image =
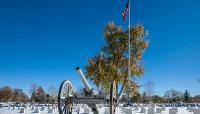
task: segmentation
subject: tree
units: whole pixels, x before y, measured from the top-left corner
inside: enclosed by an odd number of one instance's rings
[[[118,88],[121,84],[121,88],[119,94],[117,95],[117,99],[122,93],[123,92],[127,92],[124,89],[128,83],[127,79],[128,75],[128,65],[127,67],[128,61],[128,30],[122,30],[120,26],[117,26],[113,23],[109,23],[105,26],[104,30],[105,44],[100,50],[100,53],[92,57],[88,60],[89,64],[85,66],[86,72],[86,77],[92,81],[97,87],[101,87],[108,88],[110,87],[110,82],[114,80],[116,83],[116,88]],[[144,69],[141,63],[142,55],[145,49],[147,48],[148,42],[146,38],[147,32],[145,32],[144,27],[139,24],[135,26],[130,28],[131,38],[131,57],[130,59],[131,63],[130,67],[131,75],[130,83],[131,87],[130,88],[131,95],[134,95],[138,87],[135,81],[136,76],[140,76],[144,73]],[[118,93],[118,89],[116,89],[116,93]]]
[[[121,98],[122,103],[123,102],[127,102],[128,98],[129,97],[125,94],[123,94]]]
[[[172,89],[171,90],[167,90],[164,95],[164,96],[167,100],[169,102],[175,102],[182,101],[183,93],[179,91]]]
[[[190,93],[186,90],[185,89],[184,98],[184,102],[189,102],[190,100]]]
[[[14,89],[13,94],[13,101],[16,102],[21,103],[19,102],[27,103],[29,100],[28,96],[24,93],[22,89]]]
[[[0,88],[0,101],[5,102],[7,102],[11,101],[13,96],[13,92],[11,88],[7,86],[6,86],[2,88]]]
[[[31,84],[31,88],[29,89],[29,93],[32,94],[36,91],[39,86],[40,85],[35,84]]]
[[[148,101],[148,97],[145,91],[142,96],[142,101],[143,103],[147,103]]]
[[[48,95],[46,96],[49,96],[50,102],[53,102],[54,103],[57,99],[58,88],[54,86],[50,86],[52,87],[49,87],[48,91]]]
[[[191,98],[191,102],[195,103],[199,103],[200,101],[200,95],[197,95]]]
[[[99,95],[106,96],[110,94],[109,89],[108,89],[101,87],[100,87],[99,91]]]
[[[43,88],[39,86],[40,87],[36,88],[35,92],[34,90],[31,96],[31,101],[43,103],[44,102],[46,102],[46,93]]]
[[[152,96],[152,99],[153,103],[164,103],[165,101],[166,100],[162,97],[157,95],[153,95],[155,96]]]
[[[133,96],[131,98],[131,102],[136,103],[141,103],[142,102],[142,98],[139,92],[138,92]]]
[[[48,94],[51,96],[55,96],[53,97],[57,96],[58,90],[58,88],[54,86],[52,86],[48,88]]]
[[[149,102],[151,99],[152,94],[153,96],[154,90],[154,82],[150,81],[148,81],[144,84],[143,88],[144,86],[144,90],[147,95],[148,99]]]

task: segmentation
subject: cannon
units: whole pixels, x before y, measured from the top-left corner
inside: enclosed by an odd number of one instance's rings
[[[106,103],[109,102],[109,104],[110,114],[115,114],[116,107],[117,103],[116,96],[116,86],[115,81],[110,81],[110,90],[109,99],[106,98],[108,97],[101,95],[95,95],[94,91],[89,84],[86,78],[85,77],[84,73],[82,71],[79,67],[76,67],[76,70],[79,75],[80,75],[80,79],[82,80],[84,86],[83,90],[83,94],[81,95],[76,94],[73,88],[72,84],[69,80],[65,80],[61,83],[58,94],[58,106],[59,114],[72,114],[73,105],[76,104],[87,104],[92,110],[94,114],[99,114],[97,109],[96,104]]]

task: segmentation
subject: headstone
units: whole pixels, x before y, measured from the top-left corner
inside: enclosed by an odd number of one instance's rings
[[[138,106],[134,107],[134,111],[138,111],[140,109],[137,107]]]
[[[191,110],[191,107],[189,106],[188,105],[187,110]]]
[[[34,114],[35,113],[40,113],[40,109],[39,108],[35,108]]]
[[[81,105],[79,104],[78,103],[76,110],[77,110],[77,114],[79,114],[81,109]]]
[[[110,112],[109,113],[109,108],[106,107],[105,110],[104,114],[109,114]]]
[[[161,113],[162,112],[162,108],[156,108],[156,113]]]
[[[194,109],[194,114],[200,114],[200,109],[196,109],[195,111]]]
[[[164,105],[161,109],[163,111],[165,111],[166,110]]]
[[[44,111],[45,110],[45,106],[42,106],[41,111]]]
[[[131,108],[127,108],[125,112],[125,114],[132,114],[132,109]]]
[[[148,110],[147,114],[154,114],[154,108],[148,108]]]
[[[169,114],[177,114],[178,113],[178,109],[176,108],[172,108],[170,109],[169,110]]]
[[[20,111],[20,113],[25,113],[25,108],[21,108]]]
[[[35,107],[33,106],[32,105],[31,110],[35,110]]]
[[[80,107],[81,106],[77,105],[77,114],[81,113],[80,112]]]
[[[90,110],[89,107],[85,107],[84,110],[84,114],[89,114]]]
[[[140,113],[146,113],[146,109],[143,107],[141,107],[141,109]]]
[[[48,113],[54,113],[53,109],[51,108],[49,108],[48,111]]]
[[[196,109],[192,107],[189,109],[189,112],[194,112]]]

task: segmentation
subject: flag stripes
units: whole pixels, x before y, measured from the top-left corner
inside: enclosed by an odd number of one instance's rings
[[[125,22],[126,20],[126,15],[128,14],[129,4],[129,0],[128,1],[123,11],[122,12],[122,16],[124,20]]]

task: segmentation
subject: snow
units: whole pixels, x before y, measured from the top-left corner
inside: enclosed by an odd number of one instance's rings
[[[117,106],[116,112],[117,110],[116,114],[126,114],[127,111],[127,114],[130,114],[132,111],[132,114],[151,114],[153,113],[148,113],[148,109],[152,111],[152,107],[144,107],[144,108],[146,111],[146,113],[140,113],[141,111],[141,107],[122,107],[121,104],[118,108]],[[34,110],[33,111],[31,106],[27,106],[29,107],[25,108],[25,114],[59,114],[56,106],[55,110],[54,108],[55,112],[51,113],[47,113],[49,112],[49,108],[48,106],[43,107],[45,106],[37,107],[36,105]],[[19,108],[20,107],[15,107],[15,109],[13,109],[12,105],[9,109],[9,105],[7,105],[3,104],[5,105],[1,108],[0,109],[0,114],[23,114],[21,113],[20,113],[21,107]],[[198,109],[197,107],[195,108],[195,107],[191,109],[192,108],[184,107],[178,107],[177,110],[178,108],[178,113],[175,114],[200,114],[200,113],[196,113],[192,112],[194,109]],[[171,107],[166,107],[165,110],[160,107],[155,107],[154,110],[156,112],[157,109],[160,109],[162,113],[155,113],[156,114],[169,114],[169,110],[173,108]],[[105,109],[108,113],[109,112],[109,108],[108,107],[98,106],[101,108],[98,108],[99,112],[99,114],[105,114]],[[80,106],[79,109],[80,107],[80,114],[84,114],[84,107]],[[77,108],[76,105],[73,109],[73,114],[77,114]],[[34,113],[36,109],[40,109],[39,113]],[[93,114],[91,110],[91,108],[89,114]],[[40,110],[43,108],[45,110]],[[50,108],[51,110],[52,108],[52,107]],[[186,110],[189,109],[191,110]],[[174,110],[176,110],[175,108]]]

